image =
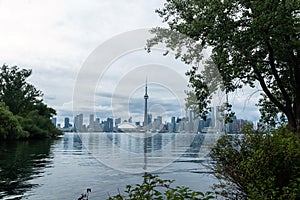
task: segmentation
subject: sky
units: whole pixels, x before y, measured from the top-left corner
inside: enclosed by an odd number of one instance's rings
[[[22,68],[32,69],[33,73],[29,80],[33,84],[44,93],[43,101],[56,110],[58,121],[62,122],[64,117],[70,117],[72,121],[74,115],[83,112],[86,116],[90,113],[94,113],[96,117],[103,119],[110,117],[126,119],[132,116],[135,121],[141,121],[143,116],[143,108],[144,102],[143,97],[146,78],[148,82],[149,110],[154,116],[161,115],[167,120],[171,116],[181,117],[185,115],[184,102],[187,83],[185,72],[190,67],[175,59],[173,55],[163,56],[164,47],[158,47],[149,54],[144,50],[146,39],[151,37],[145,31],[152,27],[165,26],[154,10],[163,7],[163,0],[112,0],[108,1],[102,0],[91,0],[87,1],[81,0],[0,0],[0,64],[6,64],[10,66],[16,65]],[[254,121],[258,119],[258,110],[255,106],[257,99],[253,93],[257,94],[257,89],[251,90],[245,89],[235,93],[230,99],[234,106],[238,118],[243,118]]]

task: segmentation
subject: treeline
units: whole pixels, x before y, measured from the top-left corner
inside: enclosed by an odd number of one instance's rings
[[[48,138],[63,134],[51,123],[51,117],[57,114],[55,110],[49,107],[44,103],[42,98],[43,94],[40,90],[37,89],[25,80],[32,74],[32,70],[24,69],[20,69],[16,66],[10,67],[4,64],[0,70],[0,140],[35,138]]]

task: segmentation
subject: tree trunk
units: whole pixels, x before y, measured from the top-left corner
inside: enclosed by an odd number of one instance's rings
[[[287,115],[288,121],[288,126],[291,131],[296,132],[296,121],[295,117],[294,117],[291,115]]]
[[[295,131],[299,136],[300,134],[300,94],[297,94],[295,106],[296,106],[295,111],[296,111],[295,116],[296,116],[295,119],[296,117],[295,122]]]
[[[287,117],[288,121],[288,126],[291,131],[295,132],[295,133],[300,135],[300,101],[295,100],[297,101],[294,102],[293,109],[287,109],[290,111],[287,113],[285,113]],[[297,94],[295,95],[300,97],[300,95]],[[297,100],[297,97],[296,98]]]

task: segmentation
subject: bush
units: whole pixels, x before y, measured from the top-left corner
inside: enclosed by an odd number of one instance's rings
[[[153,175],[149,173],[147,173],[143,176],[144,180],[142,184],[136,184],[135,186],[129,185],[126,186],[127,190],[124,192],[128,194],[126,196],[119,193],[119,194],[111,197],[107,200],[150,200],[154,199],[161,200],[165,199],[172,200],[182,200],[186,199],[197,200],[204,200],[215,199],[211,192],[204,193],[192,190],[185,186],[178,186],[173,189],[170,185],[175,181],[171,180],[165,180],[161,179],[157,176]]]
[[[29,136],[29,133],[23,130],[18,120],[4,103],[0,102],[0,140],[7,139],[14,139],[25,138]]]
[[[255,131],[250,128],[246,128],[243,135],[225,135],[220,138],[215,146],[212,150],[211,155],[213,162],[212,168],[216,176],[220,180],[220,184],[215,185],[220,194],[230,199],[300,199],[300,141],[298,135],[289,131],[287,128],[280,128],[270,133]]]
[[[52,123],[50,119],[46,116],[42,115],[41,116],[37,110],[33,110],[23,117],[19,116],[19,118],[18,119],[24,130],[30,133],[30,138],[52,138],[54,137],[62,134],[62,132],[57,129],[56,128]]]

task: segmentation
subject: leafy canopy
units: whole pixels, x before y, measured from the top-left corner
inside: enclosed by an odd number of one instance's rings
[[[22,69],[20,70],[16,65],[10,68],[6,65],[1,66],[0,81],[0,101],[5,103],[13,114],[20,114],[25,113],[31,110],[35,104],[42,102],[41,98],[42,96],[42,92],[38,90],[31,84],[25,80],[32,74],[32,70]]]
[[[212,48],[211,58],[220,73],[226,94],[232,92],[247,85],[253,88],[258,82],[263,92],[262,98],[259,103],[264,119],[272,118],[271,123],[277,121],[280,112],[285,116],[291,129],[299,132],[300,116],[300,45],[299,37],[300,31],[300,0],[255,0],[251,1],[247,0],[167,0],[163,8],[156,11],[169,28],[152,28],[152,32],[156,36],[148,41],[148,48],[161,42],[166,44],[168,48],[177,52],[176,56],[181,58],[184,62],[191,64],[197,63],[202,59],[201,52],[207,47]],[[200,88],[207,91],[203,85],[191,82],[191,86],[196,92]],[[197,104],[200,110],[204,106],[201,95],[196,94],[198,99]],[[196,74],[201,74],[196,67],[190,70]],[[211,96],[204,93],[205,100]]]
[[[4,103],[0,103],[0,139],[18,139],[24,137],[28,137],[29,133],[23,130],[16,116],[14,116],[12,112],[10,112],[8,108]]]
[[[52,137],[61,134],[61,132],[55,128],[50,119],[53,115],[57,112],[42,102],[42,92],[36,89],[32,84],[28,83],[26,79],[31,76],[32,70],[20,69],[16,66],[12,67],[8,67],[7,65],[3,65],[0,69],[0,112],[2,113],[0,123],[0,138],[5,139],[17,139],[30,137],[39,138]]]

